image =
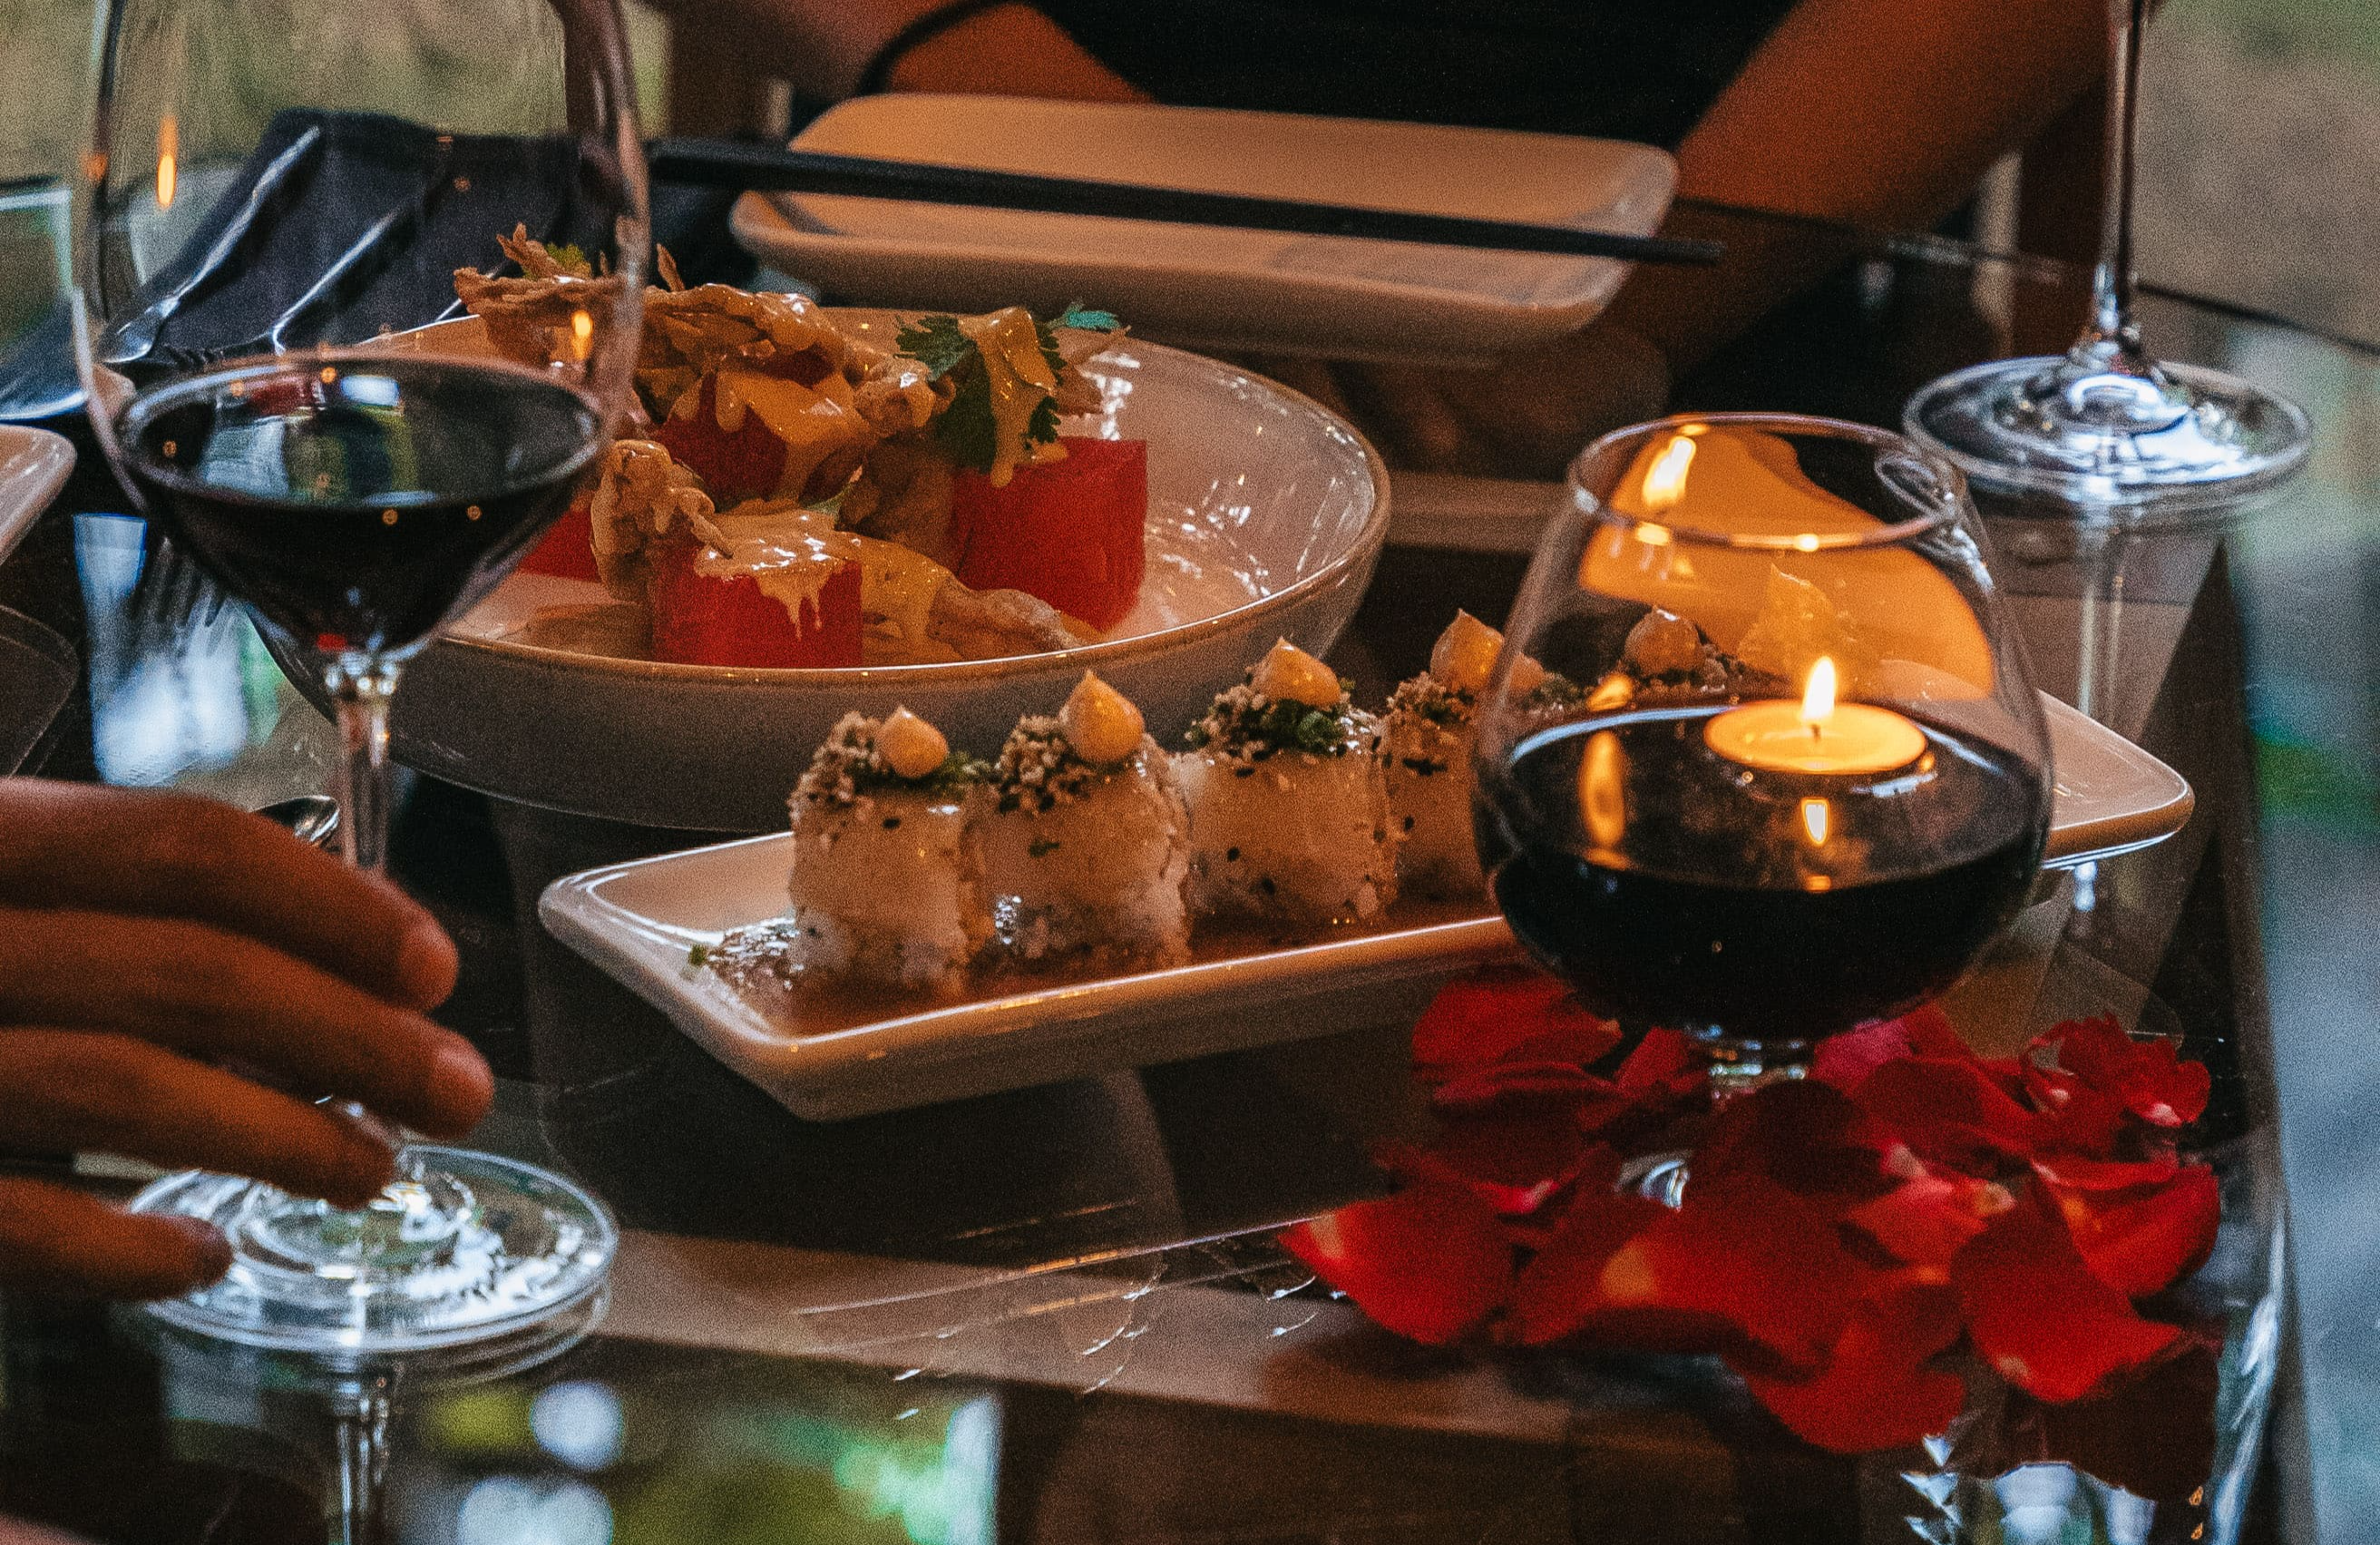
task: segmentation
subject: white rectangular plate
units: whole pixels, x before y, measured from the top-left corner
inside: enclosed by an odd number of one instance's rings
[[[1091,980],[1057,980],[1019,991],[1011,977],[988,996],[953,1003],[892,999],[883,1018],[855,1018],[847,1004],[821,1004],[808,1029],[799,997],[784,1018],[773,1020],[710,971],[688,963],[693,946],[713,944],[729,930],[767,921],[783,913],[790,838],[768,835],[589,871],[557,880],[540,897],[540,915],[551,933],[656,1006],[712,1054],[805,1119],[835,1120],[1413,1018],[1449,977],[1514,948],[1500,917],[1463,917],[1201,960],[1183,967]],[[2180,829],[2194,804],[2188,783],[2155,758],[2056,700],[2046,699],[2058,777],[2046,865],[2064,868],[2153,845]]]
[[[1145,336],[1192,347],[1436,363],[1477,362],[1576,330],[1600,311],[1627,272],[1621,262],[842,197],[753,194],[735,205],[731,226],[741,244],[778,268],[861,303],[980,310],[1021,302],[1046,311],[1077,299],[1115,310]],[[819,117],[794,142],[795,148],[895,160],[1645,235],[1659,225],[1674,190],[1675,163],[1654,147],[1558,135],[1165,106],[900,93],[851,99]]]

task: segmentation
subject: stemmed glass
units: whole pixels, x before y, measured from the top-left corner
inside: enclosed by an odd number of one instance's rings
[[[1996,594],[1972,507],[1957,470],[1886,431],[1797,415],[1731,414],[1667,420],[1619,432],[1592,444],[1572,468],[1572,505],[1539,545],[1511,620],[1476,739],[1476,833],[1495,899],[1524,945],[1601,1016],[1688,1031],[1710,1058],[1718,1093],[1804,1071],[1815,1040],[1923,1004],[1958,979],[2019,910],[2037,870],[2050,809],[2050,759],[2042,706]]]
[[[2238,378],[2204,367],[2156,361],[2143,349],[2134,310],[2133,216],[2140,39],[2151,0],[2108,0],[2111,64],[2107,86],[2107,177],[2102,235],[2090,321],[2064,357],[1995,360],[1947,375],[1920,389],[1904,408],[1903,425],[1913,438],[1953,460],[1978,487],[2006,493],[2044,495],[2066,505],[2131,518],[2220,512],[2279,483],[2301,467],[2312,446],[2309,422],[2300,407]]]
[[[103,10],[94,129],[77,199],[72,322],[95,436],[137,505],[269,630],[319,657],[345,745],[338,785],[346,856],[367,870],[382,867],[387,826],[387,711],[404,663],[445,620],[485,592],[569,504],[628,396],[650,240],[646,190],[625,38],[615,0],[507,0],[395,12],[372,0],[111,0]],[[383,1194],[354,1212],[223,1174],[171,1175],[141,1194],[135,1209],[205,1218],[231,1241],[235,1262],[221,1282],[153,1311],[198,1335],[298,1353],[389,1356],[524,1335],[597,1305],[617,1234],[601,1206],[564,1178],[494,1156],[413,1144]],[[474,319],[412,332],[453,307],[455,269],[500,270],[515,227],[585,258],[587,278],[556,284],[494,346]]]

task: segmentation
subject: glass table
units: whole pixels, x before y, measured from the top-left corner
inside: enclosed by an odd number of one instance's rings
[[[498,1108],[473,1143],[565,1168],[611,1201],[626,1232],[607,1320],[565,1357],[521,1374],[407,1381],[375,1392],[362,1435],[346,1395],[140,1334],[124,1314],[10,1299],[0,1311],[0,1511],[110,1540],[320,1540],[338,1515],[341,1477],[375,1482],[387,1539],[407,1541],[868,1540],[1660,1540],[1912,1538],[1850,1464],[1730,1442],[1725,1420],[1607,1368],[1461,1357],[1391,1344],[1269,1244],[1276,1226],[1379,1189],[1365,1145],[1413,1120],[1403,1024],[846,1123],[798,1122],[534,924],[536,895],[557,875],[699,840],[557,816],[419,779],[401,810],[395,869],[461,943],[463,984],[441,1016],[483,1047],[502,1077]],[[2196,787],[2196,814],[2177,838],[2072,876],[2022,946],[2049,970],[2130,983],[2188,1035],[2240,1049],[2252,1100],[2275,1103],[2293,1218],[2290,1329],[2273,1427],[2244,1538],[2351,1540],[2380,1510],[2380,1125],[2363,1118],[2380,1056],[2380,351],[2178,297],[2156,297],[2145,320],[2161,352],[2242,372],[2306,404],[2320,439],[2309,474],[2233,529],[2140,534],[1993,512],[1999,568],[2044,685],[2173,763]],[[144,534],[90,462],[0,575],[0,600],[78,641],[85,681],[29,764],[54,776],[179,784],[254,807],[323,785],[326,729],[231,614],[142,633],[128,609]],[[1705,208],[1694,219],[1752,263],[1791,264],[1815,284],[1672,387],[1673,408],[1801,408],[1893,425],[1908,391],[1943,370],[2063,337],[2085,295],[2080,274],[1958,246]],[[1453,605],[1501,617],[1547,488],[1529,480],[1400,476],[1393,542],[1335,662],[1372,698],[1417,667]],[[134,1177],[84,1159],[90,1185],[128,1190]]]

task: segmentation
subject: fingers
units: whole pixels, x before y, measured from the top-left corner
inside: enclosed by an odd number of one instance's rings
[[[195,1168],[252,1176],[293,1192],[354,1207],[367,1200],[394,1173],[391,1150],[328,1110],[120,1034],[38,1029],[0,1033],[0,1145],[33,1151],[91,1150],[139,1159],[167,1168]]]
[[[396,1003],[427,1010],[451,992],[457,968],[454,947],[429,914],[385,880],[358,873],[271,822],[218,802],[180,795],[26,780],[0,781],[0,904],[31,907],[69,907],[188,919],[253,937]]]
[[[436,1135],[461,1135],[479,1122],[492,1098],[492,1080],[484,1062],[466,1040],[314,967],[234,933],[192,922],[67,910],[0,911],[0,1021],[134,1036],[196,1058],[252,1065],[278,1084],[306,1095],[331,1094],[358,1101],[383,1116]],[[0,1081],[0,1090],[28,1087]]]
[[[77,1296],[148,1299],[173,1296],[217,1281],[230,1265],[231,1252],[220,1234],[193,1219],[128,1215],[80,1192],[22,1178],[0,1176],[0,1284]]]

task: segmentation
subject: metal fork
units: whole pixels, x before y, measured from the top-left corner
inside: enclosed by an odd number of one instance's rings
[[[131,658],[175,652],[190,629],[212,626],[222,611],[225,597],[198,566],[169,540],[161,540],[140,574],[130,602],[129,646]]]

